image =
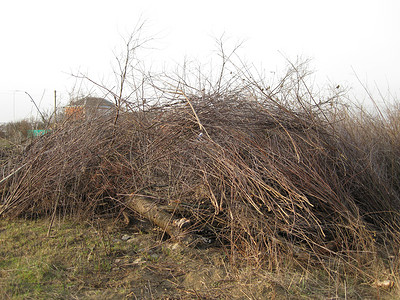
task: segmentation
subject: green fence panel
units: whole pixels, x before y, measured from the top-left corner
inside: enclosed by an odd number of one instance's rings
[[[48,130],[37,129],[39,130],[28,130],[28,137],[38,137],[50,132],[49,128]]]

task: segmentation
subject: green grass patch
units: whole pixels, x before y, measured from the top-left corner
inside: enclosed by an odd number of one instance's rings
[[[0,225],[0,289],[6,298],[19,298],[23,299],[27,297],[42,298],[50,298],[77,295],[77,291],[94,286],[99,286],[104,282],[109,283],[113,281],[111,269],[116,255],[125,251],[129,248],[129,244],[117,243],[110,247],[106,236],[91,226],[83,226],[67,221],[55,226],[51,237],[47,237],[49,220],[28,221],[24,220],[12,221],[1,220]]]

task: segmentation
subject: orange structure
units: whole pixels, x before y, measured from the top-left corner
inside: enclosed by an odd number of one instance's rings
[[[79,120],[84,118],[85,117],[84,108],[83,106],[67,106],[69,107],[65,107],[65,114],[68,119],[75,120]]]

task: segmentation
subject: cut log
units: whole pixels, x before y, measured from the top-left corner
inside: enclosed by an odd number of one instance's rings
[[[189,237],[182,229],[183,225],[190,223],[186,218],[176,218],[171,214],[162,209],[156,204],[152,198],[141,195],[133,194],[128,196],[127,202],[125,203],[128,208],[138,213],[162,229],[170,236],[174,238],[181,239]]]

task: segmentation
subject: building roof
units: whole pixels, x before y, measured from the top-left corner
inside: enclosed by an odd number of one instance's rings
[[[69,106],[83,106],[91,108],[109,109],[115,107],[115,104],[103,98],[95,97],[85,97],[80,99],[73,101],[70,102]]]

